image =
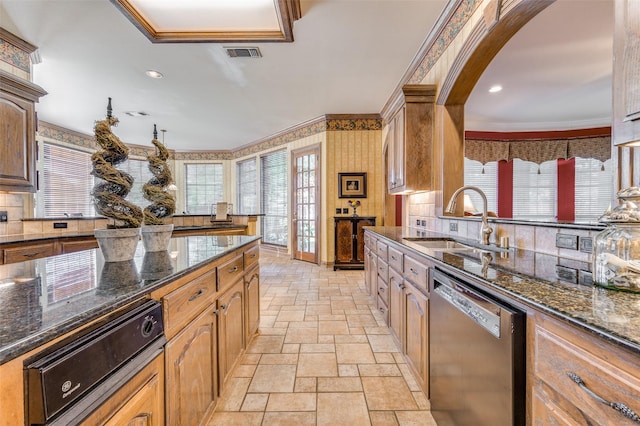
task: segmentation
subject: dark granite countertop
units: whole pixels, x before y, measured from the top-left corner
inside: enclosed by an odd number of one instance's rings
[[[367,227],[366,229],[424,255],[431,257],[442,268],[452,268],[460,274],[469,276],[478,280],[494,293],[530,306],[592,332],[613,342],[636,352],[640,352],[640,294],[610,290],[596,286],[571,283],[557,278],[555,266],[559,265],[579,271],[591,272],[591,264],[530,251],[511,248],[508,254],[492,253],[471,250],[463,251],[441,251],[423,248],[404,237],[442,238],[450,236],[441,233],[400,227]]]
[[[234,250],[259,239],[255,236],[186,236],[172,238],[168,250],[163,252],[145,253],[140,241],[134,260],[127,262],[105,263],[99,249],[88,250],[40,259],[0,266],[0,365],[78,327],[132,302],[182,276]]]

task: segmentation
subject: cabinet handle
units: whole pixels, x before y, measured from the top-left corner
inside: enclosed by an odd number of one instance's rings
[[[410,270],[414,275],[418,275],[418,271],[414,270],[416,269],[410,268]]]
[[[619,412],[626,417],[636,422],[640,422],[640,417],[632,410],[626,405],[622,403],[608,401],[597,394],[588,388],[581,377],[575,373],[571,372],[567,372],[567,374],[571,380],[577,384],[583,390],[590,396],[596,400],[610,407]]]
[[[37,255],[41,253],[37,252],[34,252],[32,253],[25,253],[21,255],[28,258],[29,258],[37,256]]]
[[[391,259],[395,261],[398,259],[393,255],[391,255]]]
[[[206,290],[205,288],[200,288],[197,292],[191,295],[188,300],[191,301],[193,301],[197,299],[203,295]]]
[[[223,310],[226,310],[228,306],[227,304],[221,304],[220,308]]]
[[[379,291],[382,293],[384,293],[385,290],[384,287],[379,287]]]
[[[239,268],[238,267],[237,265],[235,266],[234,267],[229,269],[228,272],[228,273],[232,273],[237,272]]]

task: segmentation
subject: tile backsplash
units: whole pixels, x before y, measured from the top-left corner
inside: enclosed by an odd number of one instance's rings
[[[0,211],[7,211],[8,221],[6,222],[0,222],[0,236],[20,234],[23,232],[23,226],[22,219],[24,216],[25,194],[17,193],[0,192]]]

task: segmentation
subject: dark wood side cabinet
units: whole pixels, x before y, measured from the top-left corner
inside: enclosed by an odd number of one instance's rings
[[[364,226],[375,226],[376,222],[376,217],[344,216],[334,216],[335,245],[335,249],[334,270],[341,269],[364,269]]]

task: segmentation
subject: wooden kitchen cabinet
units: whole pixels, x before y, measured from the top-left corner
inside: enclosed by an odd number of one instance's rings
[[[434,85],[404,85],[402,91],[402,97],[399,101],[400,106],[388,120],[389,124],[387,136],[387,164],[388,192],[393,194],[427,190],[432,189],[432,163],[434,159],[433,122],[436,89]]]
[[[161,426],[165,424],[164,417],[164,355],[159,355],[150,363],[87,418],[80,424],[88,426],[98,425],[113,426]]]
[[[603,340],[597,339],[581,330],[540,313],[529,315],[529,329],[533,330],[529,348],[529,370],[533,380],[528,380],[530,388],[532,420],[535,425],[558,424],[587,425],[598,424],[632,425],[637,423],[617,410],[597,399],[595,395],[609,402],[622,404],[640,416],[640,367],[637,363],[637,356]],[[583,381],[582,387],[569,376],[573,375]]]
[[[245,296],[245,315],[246,333],[245,340],[247,345],[249,344],[253,337],[258,331],[260,319],[260,290],[259,285],[260,271],[258,265],[254,265],[244,276]]]
[[[612,138],[615,145],[640,141],[640,39],[637,34],[640,23],[640,3],[636,0],[615,0],[614,48],[613,75],[613,115]]]
[[[232,369],[245,347],[245,322],[244,315],[245,297],[243,280],[239,280],[217,299],[218,319],[218,339],[219,343],[218,352],[219,376],[220,388],[222,390],[224,384],[227,380]]]
[[[217,346],[216,319],[215,306],[211,306],[203,312],[177,335],[166,344],[166,410],[167,424],[174,425],[194,425],[205,424],[214,409],[217,399],[217,379],[216,362]]]
[[[3,263],[5,264],[21,262],[55,255],[59,253],[56,252],[56,247],[54,242],[48,242],[50,243],[30,244],[26,246],[22,246],[6,248],[3,251]]]
[[[428,331],[429,323],[429,298],[409,282],[405,280],[404,293],[404,318],[405,333],[404,352],[409,366],[413,371],[421,387],[427,396],[429,396],[428,388],[429,382],[429,357],[428,353],[429,347],[429,335]]]
[[[334,231],[335,247],[334,270],[339,269],[364,269],[364,249],[365,243],[363,226],[375,226],[376,221],[376,217],[342,216],[336,216],[334,219]]]
[[[0,191],[36,192],[36,143],[35,139],[36,127],[35,103],[46,93],[42,88],[28,81],[15,76],[0,69],[0,132],[3,136],[0,140]]]

